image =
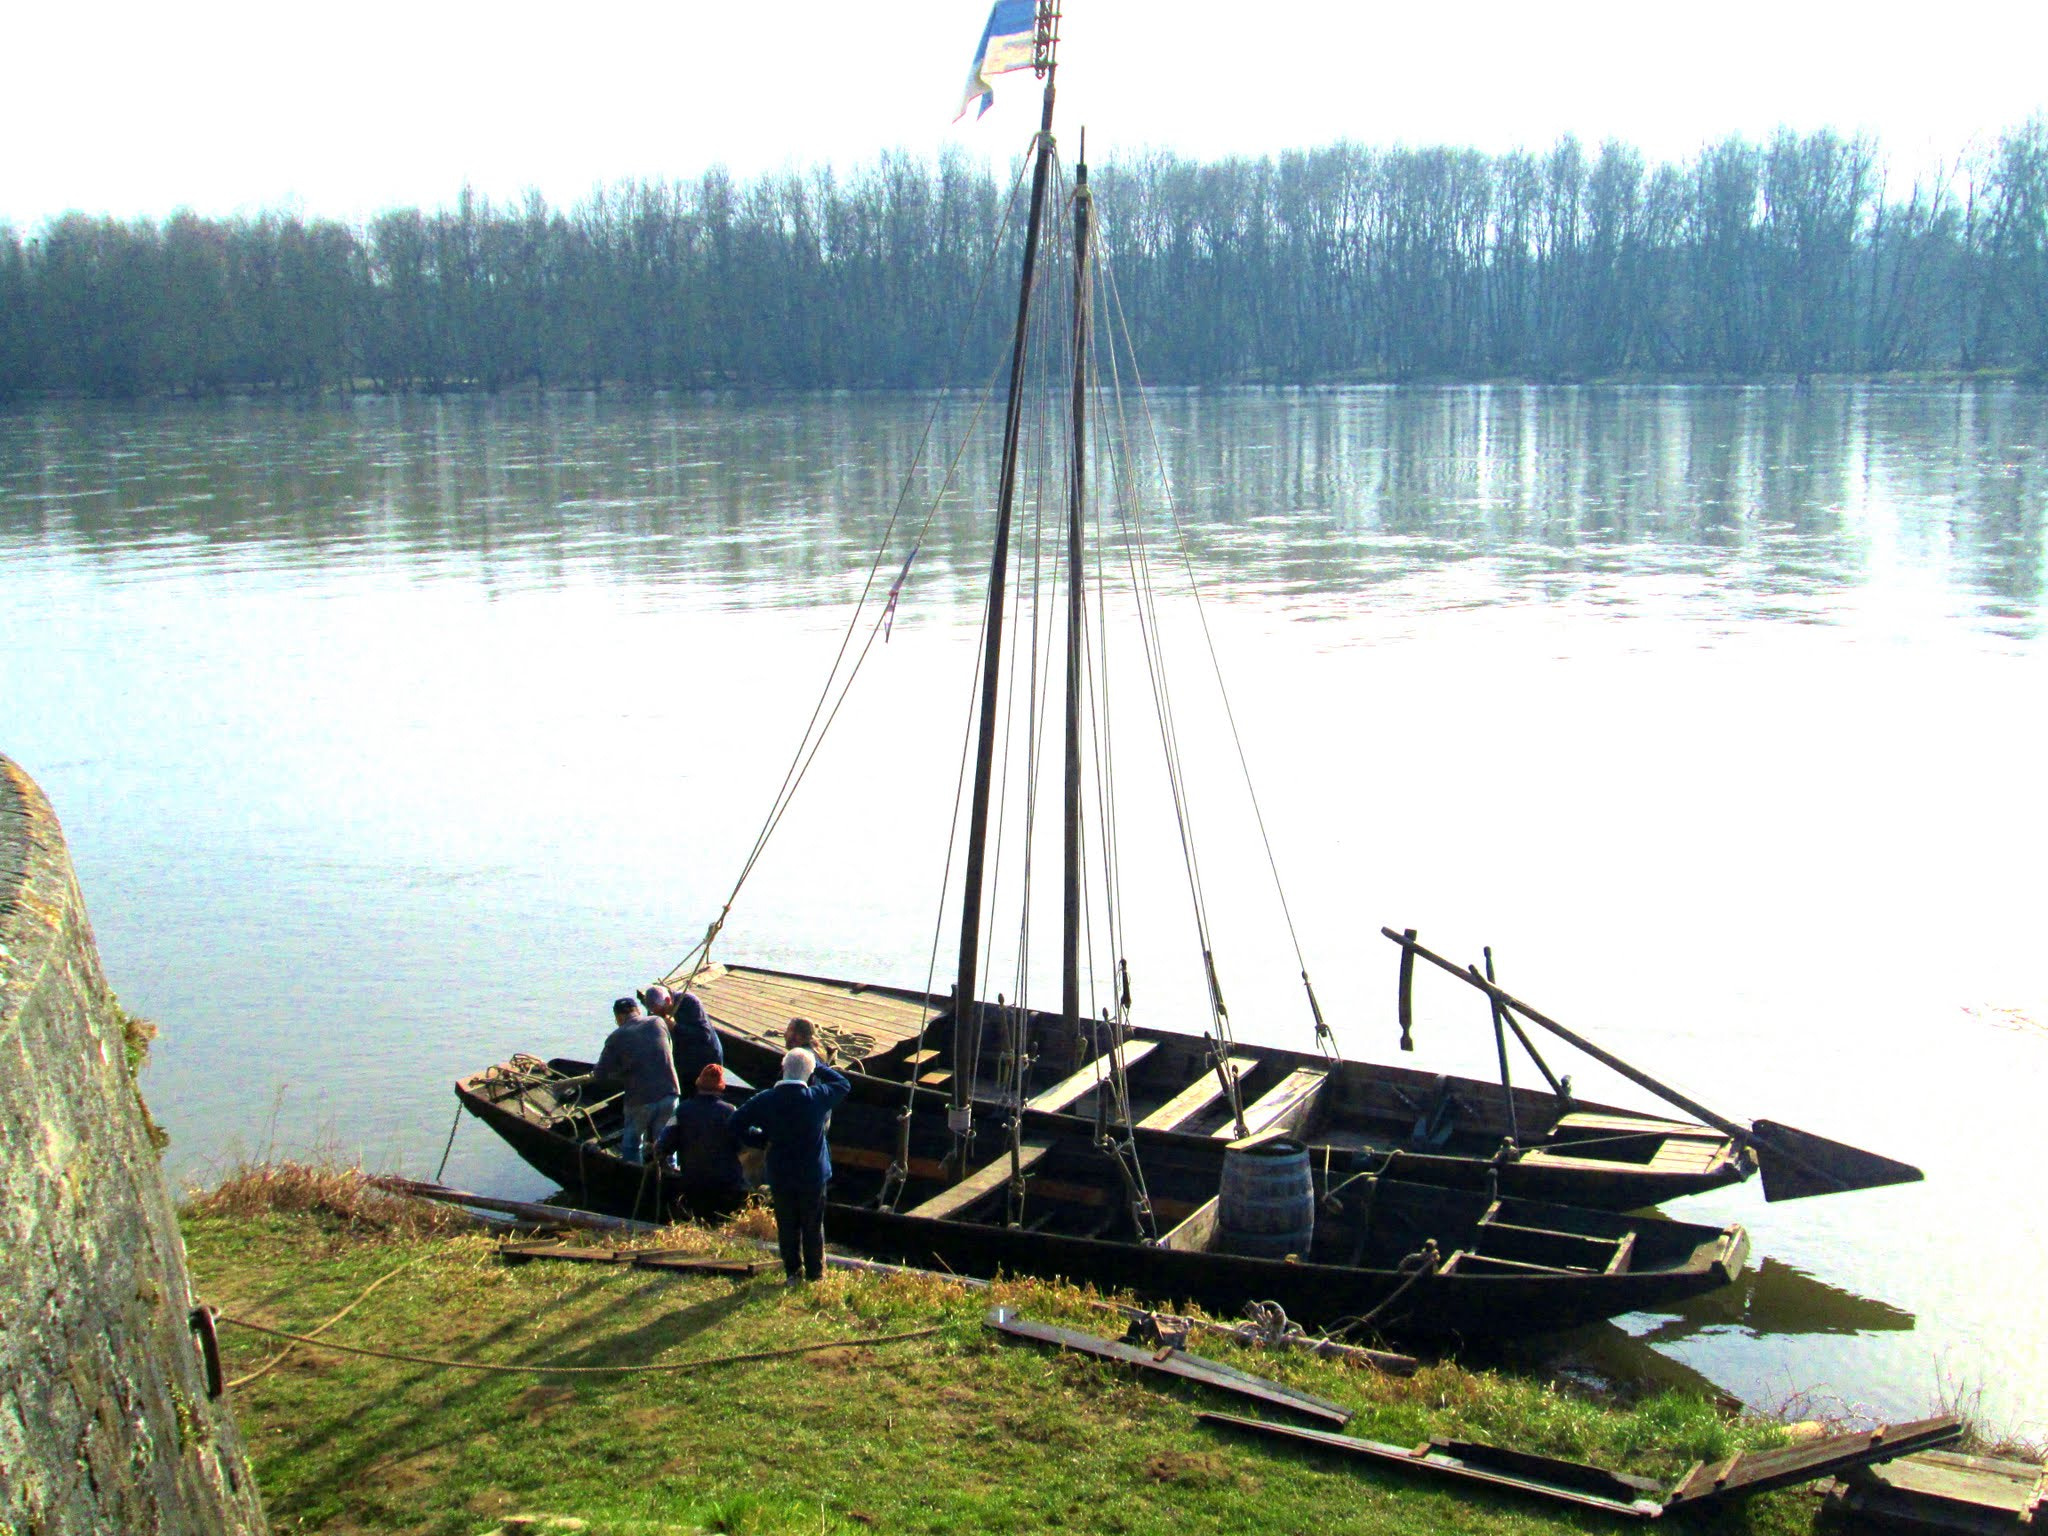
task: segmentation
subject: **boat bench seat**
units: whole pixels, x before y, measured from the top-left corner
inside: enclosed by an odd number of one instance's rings
[[[1456,1251],[1470,1260],[1463,1266],[1468,1272],[1492,1264],[1593,1273],[1618,1274],[1626,1271],[1632,1259],[1637,1233],[1628,1229],[1620,1238],[1529,1226],[1501,1219],[1502,1201],[1492,1200],[1471,1234],[1471,1248]]]
[[[1573,1111],[1559,1118],[1553,1129],[1553,1137],[1559,1132],[1576,1132],[1606,1135],[1631,1133],[1698,1136],[1706,1133],[1705,1128],[1696,1123],[1627,1114],[1608,1114],[1585,1111]]]
[[[1511,1275],[1556,1274],[1556,1267],[1479,1253],[1469,1249],[1456,1249],[1439,1267],[1437,1275],[1449,1275],[1454,1273]]]
[[[1007,1150],[995,1159],[940,1193],[906,1212],[911,1217],[937,1219],[952,1217],[1002,1186],[1011,1177],[1012,1159]],[[1045,1156],[1051,1144],[1047,1142],[1027,1141],[1021,1147],[1017,1163],[1027,1171]]]
[[[1216,1139],[1232,1140],[1258,1135],[1286,1121],[1292,1121],[1296,1129],[1306,1121],[1314,1100],[1330,1077],[1328,1068],[1304,1067],[1295,1070],[1253,1104],[1246,1107],[1244,1130],[1240,1133],[1234,1122],[1212,1133]]]
[[[1726,1155],[1727,1140],[1707,1137],[1683,1137],[1673,1136],[1655,1153],[1647,1166],[1654,1172],[1704,1173],[1713,1169]]]
[[[1168,1101],[1138,1121],[1137,1129],[1171,1131],[1196,1118],[1226,1094],[1219,1074],[1212,1069],[1207,1071]],[[1231,1057],[1227,1063],[1228,1071],[1240,1079],[1258,1065],[1257,1058]]]
[[[1119,1058],[1126,1070],[1157,1048],[1157,1041],[1126,1041],[1090,1061],[1069,1077],[1031,1097],[1026,1103],[1025,1109],[1042,1112],[1063,1111],[1108,1080],[1107,1063],[1111,1057]]]

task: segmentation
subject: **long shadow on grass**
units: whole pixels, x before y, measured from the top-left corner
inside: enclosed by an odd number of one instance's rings
[[[556,1322],[536,1336],[530,1332],[536,1315],[525,1311],[461,1343],[417,1344],[417,1352],[510,1364],[587,1366],[653,1364],[670,1349],[722,1325],[758,1295],[759,1288],[738,1287],[664,1308],[656,1291],[681,1291],[693,1281],[641,1274],[632,1285],[624,1272],[594,1274],[544,1309]],[[305,1487],[308,1501],[335,1496],[352,1505],[387,1496],[370,1473],[393,1458],[409,1461],[495,1433],[509,1397],[540,1383],[590,1388],[649,1377],[576,1378],[533,1373],[480,1373],[452,1384],[448,1367],[397,1367],[402,1373],[387,1391],[365,1381],[360,1391],[392,1415],[381,1428],[365,1434],[364,1412],[351,1405],[298,1435],[294,1454],[305,1458],[345,1434],[361,1437]],[[634,1328],[619,1330],[621,1314],[653,1306],[661,1309]],[[286,1514],[291,1506],[280,1501],[273,1513]]]
[[[578,1347],[570,1341],[574,1335],[587,1335],[601,1329],[608,1319],[601,1315],[586,1318],[560,1334],[534,1343],[532,1356],[545,1355],[551,1364],[585,1366],[653,1363],[668,1350],[726,1322],[733,1314],[745,1308],[752,1298],[744,1287],[661,1311],[630,1331],[611,1331]],[[628,1300],[638,1303],[647,1288],[642,1288]]]
[[[538,1378],[524,1374],[451,1372],[449,1367],[392,1362],[382,1367],[365,1360],[359,1370],[389,1369],[399,1373],[388,1388],[365,1381],[359,1390],[389,1409],[416,1393],[431,1398],[424,1414],[437,1418],[472,1407],[479,1394],[511,1381],[530,1382]],[[496,1356],[505,1363],[532,1363],[539,1359],[553,1360],[559,1335],[552,1335],[506,1358],[497,1351],[516,1337],[525,1344],[533,1313],[519,1312],[485,1332],[463,1340],[375,1338],[377,1347],[448,1358],[484,1359]],[[412,1437],[421,1420],[409,1415],[394,1419],[388,1428],[374,1437],[360,1441],[354,1451],[332,1465],[331,1478],[338,1486],[402,1445],[416,1454],[426,1448]],[[315,1426],[307,1423],[294,1438],[297,1455],[312,1455],[341,1435],[361,1434],[364,1412],[353,1403],[335,1411]],[[550,1302],[549,1312],[577,1312],[598,1293],[610,1289],[608,1275],[587,1275],[574,1289]],[[467,1377],[466,1385],[449,1386],[450,1376]],[[591,1323],[601,1322],[605,1313],[600,1308]],[[347,1390],[335,1382],[330,1390]],[[307,1348],[317,1357],[317,1344]]]

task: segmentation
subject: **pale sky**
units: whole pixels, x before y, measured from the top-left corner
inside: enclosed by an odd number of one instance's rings
[[[949,143],[999,164],[1021,151],[1038,115],[1038,90],[1028,73],[1004,77],[985,120],[952,122],[988,0],[901,0],[862,7],[805,0],[599,0],[542,6],[522,0],[364,0],[348,7],[230,0],[14,0],[0,30],[0,219],[27,233],[62,210],[160,217],[183,205],[209,215],[283,208],[356,220],[387,207],[449,204],[466,180],[495,200],[532,188],[567,206],[607,179],[688,177],[721,163],[743,176],[790,166],[856,165],[889,148],[928,158]],[[1200,157],[1266,153],[1339,141],[1544,148],[1569,131],[1589,145],[1618,136],[1657,159],[1682,158],[1730,132],[1762,137],[1780,124],[1872,132],[1906,168],[1951,157],[2048,108],[2048,4],[2040,0],[1956,0],[1908,6],[1885,0],[1734,0],[1684,7],[1633,0],[1475,0],[1432,6],[1293,0],[1066,0],[1058,131],[1070,159],[1078,127],[1088,128],[1090,158],[1150,145]]]

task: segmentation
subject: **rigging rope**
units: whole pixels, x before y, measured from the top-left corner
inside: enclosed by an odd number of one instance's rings
[[[962,459],[992,392],[999,365],[984,387],[941,484],[912,543],[887,604],[871,626],[868,637],[842,682],[839,675],[881,570],[891,538],[909,500],[918,467],[923,463],[944,397],[935,399],[888,521],[876,549],[827,678],[763,824],[722,907],[702,938],[663,978],[664,984],[690,980],[709,962],[711,950],[740,893],[781,822],[880,634],[886,638],[902,583],[954,481]],[[968,341],[994,269],[991,263],[983,272],[954,341],[953,356],[957,360],[965,355]],[[1014,224],[1022,176],[1020,167],[996,237],[999,247]]]
[[[977,734],[973,701],[979,693],[982,679],[978,667],[968,680],[969,698],[946,853],[941,878],[916,1048],[920,1053],[926,1050],[934,1015],[932,1007],[933,986],[948,913],[947,895],[961,831],[961,808],[967,792],[968,776]],[[907,1180],[911,1106],[916,1094],[913,1086],[898,1117],[897,1156],[886,1174],[879,1202],[884,1209],[893,1209]],[[984,906],[991,906],[1000,881],[1001,839],[997,840],[997,863],[989,878],[989,888],[982,897]],[[979,1060],[979,1029],[969,1049],[969,1063],[953,1062],[952,1071],[973,1071]],[[1000,806],[1006,802],[1008,753],[1006,748],[1004,776],[994,820],[998,828],[1002,823]],[[1021,168],[1013,189],[1005,230],[1014,223],[1014,214],[1022,177]],[[987,957],[990,951],[986,947],[976,955],[976,978],[986,977],[989,973]],[[984,592],[980,629],[985,635],[990,621],[989,596]],[[954,997],[951,1005],[955,1015],[975,1000]],[[992,374],[984,392],[984,404],[993,393],[996,375]],[[963,1147],[972,1140],[971,1122],[965,1132],[955,1132],[963,1138]],[[993,944],[993,925],[989,925],[986,944]],[[1011,666],[1015,666],[1015,645],[1011,646]],[[1056,157],[1049,168],[1057,175],[1058,167]],[[1019,558],[1013,550],[1011,561]],[[968,443],[963,439],[962,454]],[[981,418],[978,407],[975,420]]]
[[[1175,540],[1253,814],[1310,1009],[1316,1040],[1333,1062],[1342,1060],[1335,1037],[1323,1016],[1313,986],[1251,770],[1229,690],[1226,686],[1184,525],[1176,503],[1162,476],[1161,499],[1173,527]],[[1155,462],[1165,465],[1158,426],[1145,392],[1110,260],[1105,251],[1101,264],[1108,301],[1131,357],[1133,375]]]
[[[1233,1119],[1241,1135],[1245,1129],[1242,1095],[1235,1072],[1228,1064],[1235,1044],[1215,969],[1206,903],[1194,841],[1192,818],[1168,683],[1149,551],[1136,502],[1137,488],[1127,473],[1117,481],[1125,559],[1131,582],[1139,630],[1168,779],[1208,992],[1213,1034],[1208,1035],[1218,1075],[1226,1091]],[[1114,331],[1109,356],[1117,418],[1117,439],[1128,447],[1130,437]],[[1103,263],[1105,304],[1114,308],[1127,350],[1129,346],[1128,328],[1122,327],[1114,275],[1105,256]]]

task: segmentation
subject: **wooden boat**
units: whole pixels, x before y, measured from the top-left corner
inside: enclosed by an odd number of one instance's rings
[[[1161,1145],[1219,1163],[1228,1140],[1283,1128],[1312,1146],[1318,1164],[1349,1170],[1370,1166],[1405,1181],[1609,1210],[1633,1210],[1744,1180],[1755,1161],[1721,1130],[1516,1087],[1513,1140],[1500,1084],[1263,1046],[1237,1045],[1228,1057],[1240,1084],[1245,1124],[1239,1126],[1207,1040],[1141,1026],[1132,1029],[1119,1050],[1140,1156]],[[947,1097],[953,1077],[950,1007],[912,990],[833,980],[739,965],[719,965],[699,970],[692,983],[721,1036],[728,1066],[753,1082],[772,1082],[779,1072],[784,1026],[792,1015],[811,1019],[843,1069],[912,1089],[935,1107]],[[1027,1023],[1037,1053],[1026,1074],[1023,1107],[1026,1124],[1088,1139],[1109,1094],[1109,1068],[1086,1038],[1064,1039],[1058,1017],[1039,1011]],[[981,1102],[998,1106],[996,1044],[988,1043],[977,1079]]]
[[[1739,1181],[1760,1165],[1767,1200],[1918,1178],[1918,1170],[1763,1121],[1744,1127],[1713,1114],[1514,1000],[1481,975],[1453,966],[1402,935],[1399,1003],[1406,1049],[1414,961],[1427,958],[1487,992],[1501,1068],[1499,1085],[1339,1060],[1294,932],[1270,843],[1265,849],[1313,1019],[1312,1052],[1242,1045],[1234,1039],[1219,975],[1226,965],[1210,932],[1152,577],[1135,488],[1154,479],[1121,460],[1091,481],[1090,422],[1112,439],[1133,414],[1120,396],[1098,409],[1097,381],[1122,378],[1112,334],[1108,368],[1096,354],[1093,212],[1084,159],[1071,186],[1070,327],[1035,322],[1034,293],[1064,286],[1035,275],[1070,249],[1046,239],[1059,4],[1000,0],[984,45],[1004,30],[1003,68],[1031,67],[1045,82],[1042,128],[1036,137],[993,525],[975,716],[956,806],[957,886],[950,850],[940,903],[958,902],[957,968],[946,996],[713,962],[713,943],[843,702],[838,661],[733,895],[698,947],[663,980],[698,992],[742,1074],[768,1080],[790,1015],[821,1024],[847,1064],[965,1122],[970,1106],[995,1107],[1048,1134],[1083,1135],[1141,1161],[1157,1154],[1216,1157],[1212,1143],[1282,1127],[1306,1138],[1332,1167],[1376,1163],[1408,1180],[1627,1210]],[[1169,801],[1176,819],[1195,942],[1207,994],[1206,1019],[1158,1024],[1131,1015],[1108,696],[1111,608],[1140,640]],[[1011,867],[1059,864],[1059,1008],[1039,1008],[1026,997],[1035,970],[1032,876],[1022,878],[1015,938],[992,943],[999,901],[987,888],[1007,857]],[[1684,1111],[1682,1122],[1574,1099],[1533,1046],[1523,1022],[1552,1031]],[[1542,1070],[1548,1094],[1511,1085],[1509,1034]],[[1057,760],[1061,776],[1057,850],[1038,797]],[[1021,436],[1024,420],[1060,423],[1057,442],[1033,455]],[[875,624],[884,634],[919,548],[914,541]],[[1033,339],[1072,374],[1028,375]],[[1052,680],[1065,674],[1058,754],[1050,750]],[[1036,498],[1037,524],[1018,517],[1020,552],[1013,560],[1013,514],[1020,491]],[[1005,623],[1012,587],[1032,623]],[[1185,569],[1196,609],[1201,604],[1184,548],[1167,561]],[[1119,593],[1104,573],[1119,558],[1130,575]],[[859,608],[839,655],[858,654]],[[989,997],[995,975],[1011,976],[1010,999]],[[1118,515],[1090,517],[1091,490]],[[1217,668],[1221,717],[1237,727]],[[1246,793],[1262,838],[1265,833],[1246,767]],[[1082,988],[1084,931],[1092,996]],[[1039,466],[1020,483],[1022,458]]]
[[[1026,60],[1046,82],[1030,188],[981,639],[980,678],[958,801],[960,865],[940,877],[942,907],[958,898],[951,999],[937,1008],[921,993],[712,963],[712,947],[740,895],[736,887],[693,956],[669,974],[705,999],[742,1074],[765,1082],[791,1015],[820,1024],[855,1070],[855,1095],[834,1116],[830,1139],[841,1171],[826,1216],[837,1243],[971,1274],[1011,1268],[1124,1288],[1222,1309],[1274,1299],[1307,1319],[1370,1317],[1384,1330],[1407,1333],[1514,1333],[1660,1306],[1728,1283],[1747,1249],[1742,1231],[1624,1218],[1586,1207],[1629,1207],[1732,1181],[1748,1171],[1724,1121],[1713,1130],[1570,1102],[1561,1079],[1548,1097],[1507,1086],[1505,993],[1492,998],[1502,1088],[1379,1067],[1339,1066],[1304,964],[1300,968],[1322,1055],[1240,1047],[1233,1038],[1196,860],[1142,523],[1122,501],[1112,522],[1131,575],[1119,594],[1086,555],[1089,421],[1128,422],[1122,401],[1091,415],[1091,379],[1123,375],[1100,365],[1086,164],[1075,166],[1069,208],[1073,238],[1066,271],[1041,284],[1033,275],[1066,248],[1047,238],[1058,4],[1037,0],[1034,29],[1009,34],[1010,57]],[[1121,866],[1109,745],[1107,615],[1114,599],[1140,641],[1177,826],[1209,1019],[1196,1030],[1144,1028],[1130,1014]],[[464,1103],[577,1198],[624,1210],[664,1199],[659,1176],[620,1161],[606,1145],[616,1105],[585,1101],[579,1067],[514,1062],[458,1084]],[[1228,1143],[1293,1132],[1316,1145],[1300,1166],[1306,1252],[1284,1258],[1246,1253],[1244,1222],[1220,1204],[1233,1164]],[[861,609],[740,878],[743,886],[845,699],[838,665],[869,650],[853,645]],[[1034,955],[1031,871],[1058,866],[1059,1008],[1038,1010],[1023,995],[1050,963]],[[1005,619],[1013,584],[1025,590],[1023,553],[1012,559],[1013,510],[1021,484],[1040,517],[1025,547],[1038,603],[1028,626]],[[1071,281],[1072,329],[1041,321],[1033,294]],[[1026,417],[1062,421],[1064,437],[1042,453],[1029,453],[1019,439]],[[1050,681],[1064,673],[1061,751],[1041,750],[1053,735]],[[1060,816],[1037,816],[1040,783],[1058,764]],[[914,542],[885,606],[871,614],[882,635],[918,552]],[[1017,892],[1013,933],[995,941],[996,912]],[[1033,337],[1060,374],[1029,375]],[[1102,478],[1122,495],[1141,479],[1125,466]],[[1084,931],[1089,935],[1091,986],[1114,995],[1083,996]],[[998,16],[1031,21],[1034,8],[1001,0]],[[1526,1193],[1569,1193],[1574,1205],[1529,1202]],[[997,974],[1011,983],[1014,1007],[986,983]],[[1420,947],[1403,950],[1404,987]]]
[[[1143,1169],[1161,1236],[1149,1242],[1119,1190],[1103,1181],[1103,1157],[1084,1137],[1028,1132],[1016,1149],[1026,1191],[1012,1208],[1012,1154],[1005,1149],[960,1179],[949,1168],[953,1134],[943,1118],[911,1116],[905,1177],[894,1207],[882,1201],[899,1148],[901,1088],[863,1079],[832,1117],[830,1140],[835,1169],[826,1211],[827,1240],[887,1259],[971,1275],[1035,1272],[1236,1316],[1251,1301],[1277,1301],[1292,1318],[1323,1327],[1370,1316],[1372,1329],[1390,1337],[1499,1337],[1564,1328],[1625,1313],[1657,1310],[1728,1284],[1748,1252],[1745,1231],[1517,1200],[1369,1175],[1314,1174],[1315,1228],[1309,1252],[1285,1259],[1233,1253],[1219,1216],[1215,1159],[1164,1146],[1147,1154]],[[587,1062],[520,1057],[457,1082],[461,1103],[580,1203],[627,1216],[672,1208],[675,1191],[657,1172],[623,1160],[615,1151],[622,1117],[617,1099],[593,1099]],[[976,1144],[1005,1147],[1009,1117],[992,1108],[973,1111]]]

